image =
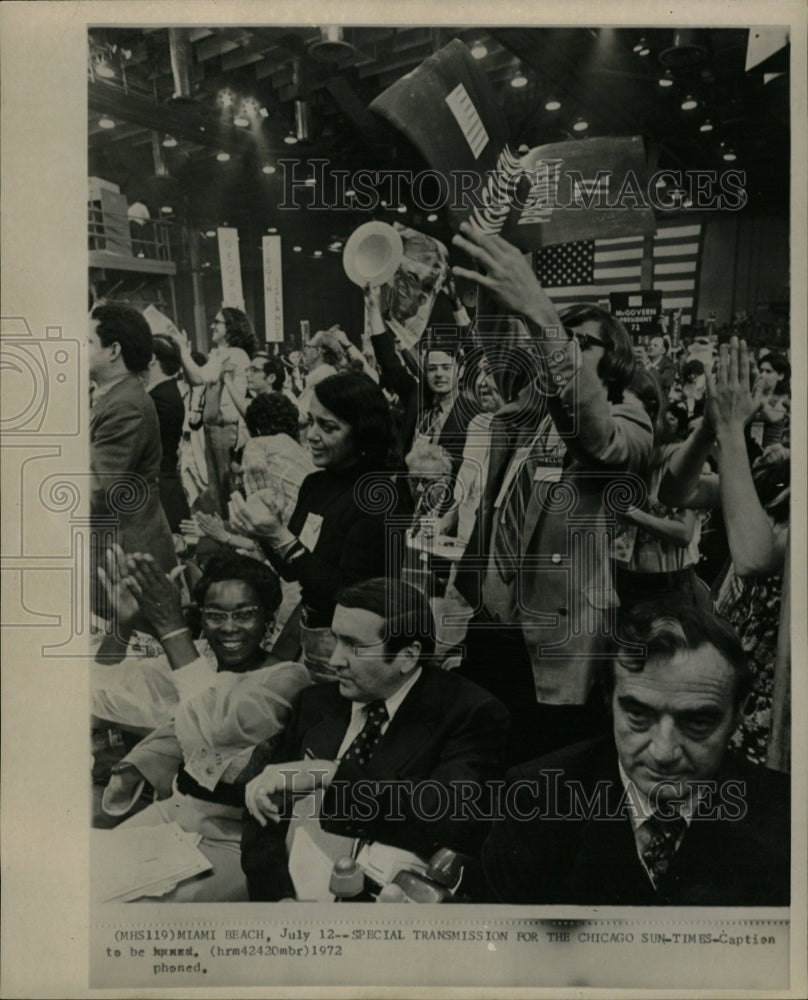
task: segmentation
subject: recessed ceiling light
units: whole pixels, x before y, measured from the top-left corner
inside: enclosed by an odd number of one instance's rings
[[[578,116],[575,120],[572,125],[573,131],[578,132],[582,132],[586,131],[589,127],[589,122],[582,116]]]
[[[217,234],[215,230],[210,229],[206,231],[204,235],[208,238],[212,238],[216,236]]]
[[[276,167],[270,164],[264,164],[261,169],[264,174],[271,175],[276,172]]]
[[[471,48],[471,55],[478,60],[485,58],[488,52],[486,45],[481,41],[475,41]]]
[[[519,89],[524,88],[527,84],[527,79],[521,69],[516,71],[516,72],[510,81],[510,85],[514,88]]]
[[[724,160],[728,162],[733,162],[737,160],[737,155],[735,151],[731,149],[726,149],[722,155]]]
[[[98,124],[100,128],[107,129],[112,129],[116,127],[116,122],[110,117],[105,115],[98,119]]]
[[[320,250],[315,250],[313,256],[318,258],[323,256],[323,252]]]
[[[298,245],[296,245],[292,247],[293,252],[298,253],[302,252],[302,247]]]
[[[160,208],[161,213],[165,214],[169,214],[173,213],[173,207],[167,205],[165,206],[161,206],[161,210]]]
[[[401,205],[395,210],[400,214],[404,214],[407,212],[407,208],[405,205]]]
[[[546,110],[551,111],[555,111],[561,109],[561,102],[557,98],[553,97],[549,97],[545,102],[544,106]]]
[[[430,222],[434,222],[438,220],[438,216],[436,213],[432,213],[427,216],[427,221]]]
[[[283,142],[289,145],[295,145],[298,141],[297,136],[291,132],[285,136]]]
[[[698,105],[698,101],[691,95],[687,95],[683,100],[681,104],[681,108],[687,111],[695,109]]]
[[[659,86],[663,88],[667,88],[672,87],[674,82],[673,77],[669,69],[663,76],[659,78],[658,82]]]
[[[706,119],[699,127],[700,132],[707,133],[713,131],[714,127],[710,119]]]
[[[230,160],[230,154],[225,151],[220,151],[216,157],[217,161],[222,162],[226,162]]]
[[[278,232],[277,227],[268,227],[267,232],[271,234],[275,234]]]

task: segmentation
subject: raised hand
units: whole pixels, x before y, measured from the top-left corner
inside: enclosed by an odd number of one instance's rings
[[[185,625],[180,592],[177,587],[149,554],[134,553],[126,556],[126,563],[129,574],[133,579],[138,589],[138,600],[140,611],[151,623],[158,637]]]
[[[468,223],[464,222],[460,225],[461,233],[453,237],[453,244],[467,252],[472,259],[482,267],[483,271],[474,270],[456,266],[452,270],[455,275],[466,278],[487,289],[507,308],[530,318],[540,326],[560,326],[560,321],[555,308],[543,289],[530,264],[521,251],[500,237],[484,235]]]
[[[268,490],[261,490],[250,495],[246,500],[238,493],[232,493],[230,501],[230,523],[245,536],[274,540],[283,528],[280,508]]]
[[[223,544],[227,542],[229,537],[229,533],[218,513],[209,514],[199,511],[195,513],[194,518],[199,530],[208,537]]]
[[[717,436],[728,431],[742,429],[745,425],[760,408],[762,399],[762,388],[758,385],[752,393],[749,386],[749,355],[745,341],[732,336],[729,343],[721,345],[714,378],[706,379],[706,415]]]
[[[116,544],[105,552],[105,567],[98,566],[98,576],[106,594],[113,615],[120,627],[130,626],[136,620],[139,610],[139,589],[135,580],[130,574],[122,547]]]

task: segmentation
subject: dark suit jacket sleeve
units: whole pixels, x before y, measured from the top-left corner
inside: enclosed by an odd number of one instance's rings
[[[286,897],[295,898],[294,886],[288,870],[285,840],[289,825],[288,816],[276,824],[270,820],[264,828],[245,809],[243,816],[241,850],[241,865],[247,880],[250,901],[276,901]],[[305,714],[302,702],[303,691],[297,695],[292,704],[292,712],[277,749],[272,755],[272,761],[276,763],[302,759],[305,749],[303,745],[305,728],[302,720]],[[264,769],[258,766],[250,776],[257,776]],[[279,802],[283,815],[286,811],[286,804]],[[261,752],[259,746],[255,752]]]
[[[424,855],[432,853],[437,847],[446,846],[471,852],[478,851],[486,829],[479,816],[487,813],[485,782],[497,775],[509,719],[506,709],[496,699],[484,698],[470,706],[441,747],[431,771],[415,779],[394,779],[374,772],[372,759],[365,768],[354,762],[340,764],[323,802],[321,825],[327,831],[348,836],[380,841]],[[477,810],[468,804],[473,797]]]
[[[386,389],[397,394],[403,406],[417,388],[418,383],[396,353],[394,335],[387,327],[383,333],[370,337],[375,356],[381,370],[381,385]]]
[[[90,460],[92,483],[91,512],[97,516],[109,513],[106,497],[107,490],[114,480],[137,466],[143,434],[143,410],[129,399],[124,397],[101,415],[93,427]]]

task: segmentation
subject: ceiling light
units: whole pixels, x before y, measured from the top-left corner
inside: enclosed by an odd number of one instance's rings
[[[222,162],[226,162],[230,160],[230,154],[225,151],[220,151],[216,156],[217,161]]]
[[[276,172],[276,167],[271,164],[264,164],[261,169],[264,174],[271,175]]]
[[[274,227],[268,227],[267,232],[271,234],[275,234],[278,232],[277,227],[272,226]]]
[[[523,88],[527,85],[528,80],[521,69],[518,69],[512,77],[509,84],[514,88],[518,89]]]
[[[161,206],[161,210],[160,208],[161,213],[166,214],[172,214],[173,212],[173,207],[166,205],[165,206]]]
[[[688,94],[683,100],[681,104],[681,109],[687,111],[692,110],[698,107],[698,102],[693,96]]]
[[[478,60],[485,58],[488,52],[486,45],[481,41],[475,41],[471,48],[471,55]]]
[[[112,129],[116,127],[116,123],[113,119],[106,115],[105,115],[98,119],[98,124],[100,128],[107,129]]]
[[[705,133],[711,132],[714,127],[710,119],[706,119],[699,127],[700,132]]]
[[[244,114],[240,114],[234,117],[234,123],[236,126],[244,128],[249,127],[250,122],[248,118]]]
[[[737,155],[735,151],[728,148],[723,152],[722,156],[725,161],[729,162],[733,162],[737,160]]]
[[[396,210],[399,214],[406,214],[408,208],[404,205],[400,205]]]
[[[642,57],[647,57],[650,53],[650,49],[647,44],[643,41],[639,49],[639,53],[638,54]]]
[[[586,131],[589,127],[589,123],[584,116],[578,116],[573,123],[572,126],[573,131],[578,132],[582,132]]]
[[[335,253],[340,251],[343,246],[343,242],[340,240],[336,240],[331,242],[328,246],[328,250]]]
[[[436,213],[432,213],[427,216],[427,221],[430,222],[434,222],[438,220],[438,216]]]
[[[178,144],[177,140],[172,136],[167,134],[164,139],[162,145],[167,148],[175,148]]]
[[[297,137],[294,133],[290,131],[283,139],[284,143],[291,145],[295,145],[298,141]]]
[[[388,203],[386,200],[382,199],[380,202],[380,204],[382,208],[386,208],[388,207]]]
[[[671,73],[668,69],[663,76],[659,78],[658,83],[660,87],[667,88],[673,86],[674,81]]]
[[[317,258],[322,257],[323,253],[321,250],[315,250],[313,256]]]
[[[302,252],[302,247],[298,245],[296,245],[292,247],[293,252],[298,253]]]
[[[556,98],[551,96],[546,99],[544,106],[547,111],[558,111],[561,107],[561,102]]]
[[[306,186],[312,187],[316,186],[316,178],[313,176],[306,178],[304,182]]]
[[[646,43],[644,38],[641,38],[633,47],[633,51],[638,54],[642,50]]]
[[[259,108],[259,114],[262,118],[266,118],[269,116],[269,112],[267,108],[263,106]]]
[[[355,197],[355,191],[351,188],[350,188],[345,191],[345,195],[347,198],[351,198]]]
[[[210,229],[206,231],[205,231],[204,235],[208,238],[212,238],[216,236],[217,234],[215,230]]]

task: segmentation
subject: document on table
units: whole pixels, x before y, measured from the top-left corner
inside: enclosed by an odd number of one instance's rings
[[[178,883],[212,868],[212,864],[197,847],[202,835],[186,833],[175,822],[153,826],[133,827],[106,831],[92,830],[92,851],[94,871],[94,897],[102,901],[126,902],[145,896],[161,896],[175,888]]]

